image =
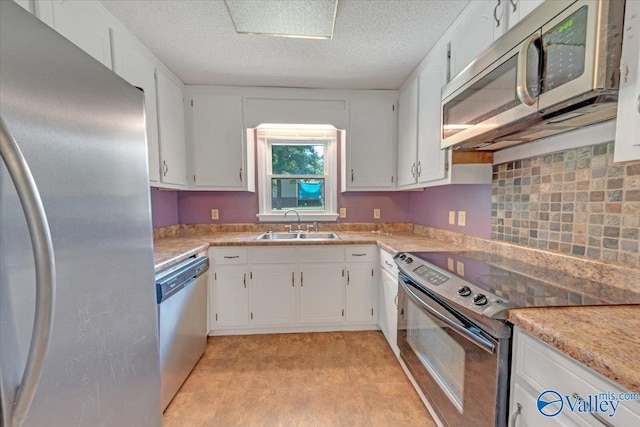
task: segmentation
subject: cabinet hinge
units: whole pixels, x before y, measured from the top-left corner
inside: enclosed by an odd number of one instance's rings
[[[193,178],[194,184],[196,181],[196,176],[194,173]]]
[[[392,111],[395,111],[395,104],[392,104]]]
[[[216,320],[217,322],[218,320],[218,314],[217,312],[215,316]]]
[[[252,276],[252,272],[250,272],[250,279],[254,278]]]
[[[251,317],[250,315],[252,321],[253,319],[253,314],[251,311]]]
[[[193,99],[191,99],[190,103],[192,108],[194,105]]]
[[[345,310],[343,309],[342,309],[342,316],[343,318],[345,314]]]
[[[372,268],[371,273],[372,271],[371,276],[374,277],[374,269],[373,270]]]
[[[447,55],[446,74],[446,82],[449,82],[451,79],[451,43],[447,43]]]
[[[371,312],[372,317],[374,314],[374,310],[372,307]]]
[[[391,176],[391,183],[394,183],[394,176]]]
[[[449,171],[449,162],[445,162],[445,163],[444,167],[445,171]]]
[[[217,273],[214,272],[214,280],[217,280]]]

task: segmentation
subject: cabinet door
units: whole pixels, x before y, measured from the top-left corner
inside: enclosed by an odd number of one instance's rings
[[[461,18],[455,22],[450,42],[450,78],[454,77],[469,64],[485,49],[504,32],[506,26],[503,6],[505,1],[499,2],[495,0],[473,0],[462,13]]]
[[[217,328],[247,326],[249,323],[249,294],[247,285],[248,281],[246,266],[230,265],[226,266],[216,266],[213,276],[214,278],[214,292],[210,293],[211,300],[209,306],[213,309],[210,309],[210,324]]]
[[[400,354],[397,342],[397,319],[398,315],[397,308],[398,284],[397,278],[384,269],[381,274],[381,279],[379,321],[381,328],[390,346],[396,355]]]
[[[419,82],[416,78],[400,93],[398,103],[398,152],[397,175],[397,183],[398,187],[410,185],[416,183],[416,166],[418,127],[418,98]]]
[[[160,159],[158,141],[158,126],[155,69],[155,65],[148,59],[139,52],[133,42],[115,33],[113,38],[114,60],[114,71],[121,77],[132,85],[143,89],[145,96],[145,108],[147,135],[149,170],[149,178],[152,183],[158,183],[160,180]]]
[[[345,173],[342,178],[347,190],[381,190],[394,188],[395,156],[396,114],[395,103],[394,99],[384,98],[377,99],[365,98],[361,99],[355,98],[350,100],[350,122]]]
[[[509,0],[508,4],[505,1],[505,6],[508,10],[508,23],[510,29],[512,27],[535,9],[537,7],[542,4],[544,0]]]
[[[112,68],[109,26],[108,22],[104,14],[100,9],[97,3],[86,1],[76,1],[52,0],[52,12],[53,28],[62,35],[77,46],[109,68]]]
[[[640,159],[640,1],[630,1],[626,3],[625,20],[623,39],[623,48],[621,62],[621,78],[618,105],[614,157],[615,161],[630,161]]]
[[[204,186],[235,190],[244,189],[247,175],[245,168],[244,133],[242,115],[242,99],[241,95],[195,94],[192,98],[192,131],[193,161],[195,176],[195,185],[200,187]]]
[[[183,92],[183,88],[170,79],[162,70],[157,69],[157,86],[158,108],[159,131],[161,162],[161,182],[169,184],[183,186],[187,185],[186,172],[185,131]]]
[[[295,280],[296,264],[254,265],[251,268],[250,276],[251,280],[251,316],[253,325],[274,325],[291,324],[295,322],[296,303],[295,298]]]
[[[370,322],[374,320],[375,271],[373,264],[348,264],[347,269],[346,294],[346,307],[345,309],[347,322]]]
[[[300,264],[300,323],[336,323],[343,322],[345,294],[345,287],[344,268],[342,264],[313,263],[315,264]]]
[[[432,49],[427,57],[426,66],[419,75],[419,99],[418,152],[417,174],[419,183],[425,183],[446,178],[448,171],[448,151],[440,149],[441,139],[441,88],[446,82],[446,65],[447,55],[445,46],[441,44]]]

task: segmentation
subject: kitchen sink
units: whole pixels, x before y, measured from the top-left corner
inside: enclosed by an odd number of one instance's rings
[[[285,233],[278,233],[266,232],[256,237],[255,240],[271,240],[275,241],[280,240],[335,240],[340,238],[334,233],[323,233],[307,232]]]

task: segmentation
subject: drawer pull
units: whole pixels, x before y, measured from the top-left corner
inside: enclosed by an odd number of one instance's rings
[[[368,255],[365,253],[355,253],[350,255],[358,257],[364,256]]]
[[[239,258],[239,256],[224,256],[225,259],[234,259]]]
[[[614,425],[610,423],[600,415],[594,412],[589,412],[589,414],[604,426],[609,427],[615,427]],[[578,399],[576,400],[584,401],[584,400],[579,394],[574,392],[572,395],[573,398]]]
[[[397,309],[398,305],[398,294],[396,294],[396,296],[394,298],[394,303]]]
[[[515,427],[515,424],[518,417],[521,413],[522,409],[522,405],[520,403],[516,403],[517,410],[516,408],[516,410],[513,414],[511,418],[509,423],[509,427]]]
[[[385,260],[386,261],[384,261],[386,265],[392,268],[393,268],[393,264],[392,264]]]

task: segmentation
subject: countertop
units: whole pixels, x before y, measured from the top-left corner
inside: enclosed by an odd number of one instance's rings
[[[634,332],[640,330],[640,305],[621,306],[529,308],[511,310],[509,321],[601,374],[631,391],[640,392],[640,334]],[[305,245],[335,245],[354,244],[375,245],[391,253],[401,252],[464,251],[465,247],[409,232],[390,233],[363,231],[337,231],[340,239],[320,242],[256,241],[257,232],[240,232],[228,231],[159,239],[155,240],[155,255],[156,271],[169,267],[196,253],[206,250],[208,246]]]
[[[631,391],[640,393],[640,333],[640,305],[620,305],[622,306],[526,308],[511,311],[509,317],[510,322],[575,359],[585,365]]]

